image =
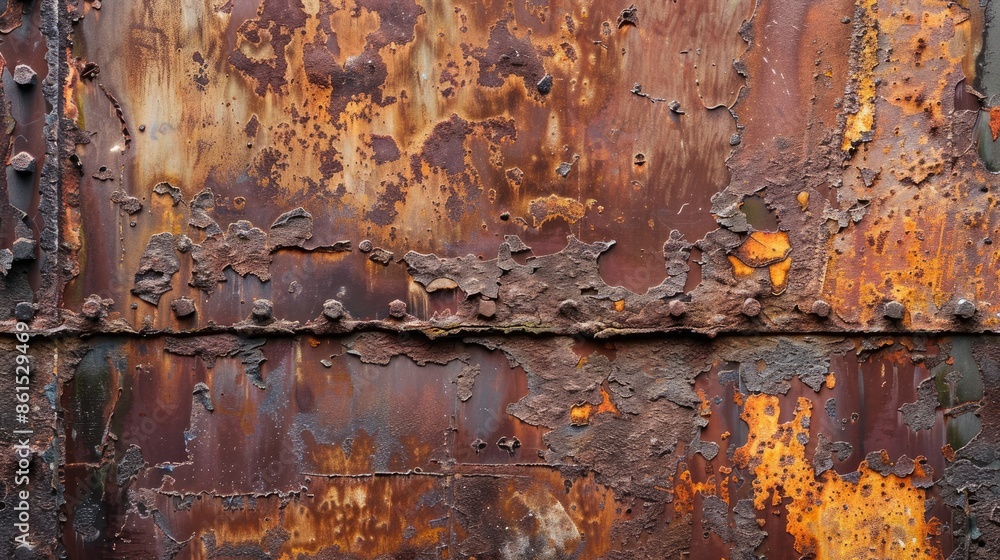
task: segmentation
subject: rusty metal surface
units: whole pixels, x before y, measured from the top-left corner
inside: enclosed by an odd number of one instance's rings
[[[354,319],[386,319],[392,299],[409,303],[408,329],[448,333],[531,324],[539,330],[604,336],[626,332],[855,331],[981,331],[996,328],[996,285],[984,271],[994,266],[991,177],[971,146],[978,111],[963,90],[975,76],[983,16],[978,7],[941,2],[879,7],[870,2],[778,5],[731,2],[636,6],[634,18],[609,5],[524,3],[426,8],[411,1],[313,5],[275,1],[175,7],[73,6],[73,51],[67,56],[64,104],[66,143],[78,173],[63,173],[63,289],[52,325],[70,321],[94,292],[117,303],[109,317],[115,331],[144,332],[208,330],[240,323],[258,297],[271,300],[276,316],[307,332],[326,299],[339,298]],[[579,290],[549,291],[527,309],[517,306],[522,269]],[[568,235],[594,246],[578,271],[553,270]],[[512,234],[536,257],[520,269],[505,260]],[[197,311],[179,322],[168,304],[189,297]],[[495,314],[478,314],[481,297],[494,301]],[[570,299],[581,314],[557,312]]]
[[[979,415],[989,410],[996,341],[975,337],[932,338],[726,337],[710,342],[695,338],[619,340],[599,346],[569,337],[492,336],[448,343],[364,333],[335,339],[239,339],[228,336],[126,340],[105,337],[63,347],[62,420],[76,428],[65,440],[67,515],[62,538],[73,558],[134,554],[210,557],[218,551],[275,556],[373,557],[394,552],[425,556],[582,557],[661,557],[762,554],[779,558],[791,550],[820,557],[940,558],[969,548],[966,494],[972,486],[987,485],[973,448],[990,446]],[[239,350],[253,347],[267,360],[258,388]]]
[[[115,558],[991,558],[1000,555],[996,331],[1000,328],[996,201],[1000,119],[994,4],[937,0],[772,1],[352,0],[214,0],[142,3],[89,0],[0,1],[0,190],[0,364],[13,373],[18,354],[31,354],[31,547],[16,548],[17,456],[1,460],[3,549],[24,557]],[[4,443],[17,450],[14,376],[0,383]]]

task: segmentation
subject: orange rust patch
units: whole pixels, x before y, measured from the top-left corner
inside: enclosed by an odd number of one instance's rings
[[[803,191],[798,194],[796,198],[800,205],[802,210],[805,211],[807,207],[809,202],[810,196],[808,192]]]
[[[779,295],[784,292],[787,286],[787,276],[791,266],[791,257],[774,264],[769,267],[769,277],[772,287],[772,295]]]
[[[826,471],[818,479],[805,453],[805,444],[808,440],[812,403],[806,398],[798,398],[793,421],[779,425],[779,398],[768,395],[752,395],[747,397],[741,417],[750,428],[747,444],[737,449],[734,455],[734,464],[753,471],[754,504],[758,510],[786,503],[787,530],[794,538],[795,549],[801,554],[819,559],[848,559],[868,557],[921,559],[939,559],[943,556],[935,538],[939,530],[937,519],[924,520],[926,491],[913,485],[916,478],[926,478],[927,474],[918,457],[911,476],[882,475],[869,467],[866,461],[860,462],[858,482],[845,481],[836,471]]]
[[[724,465],[719,467],[719,471],[722,475],[719,482],[719,496],[726,504],[730,504],[729,485],[728,481],[733,469]],[[733,477],[733,482],[735,483],[735,477]]]
[[[774,264],[786,259],[791,250],[788,233],[780,231],[773,232],[763,231],[754,231],[748,237],[732,254],[748,267],[759,268]]]
[[[753,273],[754,269],[746,265],[734,256],[730,255],[728,258],[734,269],[734,274],[736,278],[743,278],[751,276]]]
[[[571,425],[576,426],[583,426],[589,424],[589,419],[594,406],[589,403],[582,403],[584,404],[573,405],[571,408]]]
[[[617,312],[620,312],[624,310],[625,306],[625,301],[623,300],[613,301],[614,310]]]
[[[836,377],[834,373],[830,371],[825,378],[825,382],[827,389],[831,389],[835,388],[836,384]]]
[[[768,267],[768,272],[772,287],[772,295],[781,295],[787,286],[787,275],[791,266],[791,259],[789,255],[791,250],[788,233],[779,231],[772,232],[766,231],[754,231],[747,238],[728,258],[733,267],[735,278],[743,278],[751,276],[754,269]]]
[[[611,413],[617,416],[621,414],[620,411],[611,399],[609,394],[603,385],[600,389],[602,398],[602,402],[596,406],[590,403],[583,403],[572,406],[570,411],[571,417],[571,424],[575,426],[583,426],[588,425],[592,415],[603,413]]]
[[[678,466],[678,472],[673,487],[673,505],[676,519],[691,513],[694,507],[694,495],[699,494],[704,496],[717,495],[719,486],[715,475],[711,474],[705,482],[694,482],[687,464],[682,462]],[[727,477],[723,477],[723,486],[727,481]],[[728,497],[728,491],[724,499]]]
[[[989,125],[992,135],[993,141],[997,141],[1000,136],[1000,106],[996,107],[990,107],[989,112],[990,117],[989,120]]]
[[[911,153],[900,151],[897,166],[893,168],[892,172],[900,181],[909,180],[918,185],[926,180],[929,176],[939,174],[944,170],[945,162],[940,150],[933,147],[927,150],[916,149]]]
[[[371,472],[373,468],[372,458],[377,456],[378,450],[377,442],[374,436],[369,434],[364,430],[359,430],[353,438],[350,453],[346,452],[342,445],[321,445],[315,444],[315,439],[311,432],[304,432],[303,437],[312,449],[312,458],[317,472],[347,474],[363,474]]]
[[[695,389],[700,401],[698,409],[700,416],[706,417],[711,416],[711,404],[707,396],[704,391],[700,388],[696,387]]]

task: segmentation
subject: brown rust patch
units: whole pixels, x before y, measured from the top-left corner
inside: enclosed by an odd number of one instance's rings
[[[0,16],[0,33],[6,34],[11,32],[18,28],[22,25],[24,2],[21,0],[9,0],[6,4],[5,10]]]
[[[126,185],[150,185],[167,180],[188,198],[205,186],[220,199],[215,218],[222,230],[239,217],[262,228],[274,218],[272,201],[284,210],[301,206],[316,214],[316,242],[329,245],[332,234],[350,238],[361,224],[364,236],[384,247],[445,255],[479,254],[489,249],[496,235],[517,234],[547,251],[568,232],[591,240],[612,238],[634,219],[651,228],[608,257],[608,281],[639,293],[663,279],[663,265],[649,257],[675,229],[694,242],[715,226],[704,210],[712,193],[729,180],[725,164],[736,122],[722,107],[732,106],[744,81],[731,64],[748,46],[737,32],[753,3],[714,0],[689,10],[674,6],[661,10],[637,1],[642,28],[611,29],[623,5],[586,6],[566,1],[508,8],[461,0],[446,9],[412,1],[350,1],[340,4],[266,1],[246,6],[193,6],[190,16],[205,24],[196,30],[170,24],[178,15],[164,6],[141,10],[109,3],[74,27],[80,68],[89,61],[105,69],[100,82],[119,100],[133,139],[121,178]],[[120,137],[121,125],[96,83],[75,76],[67,83],[66,112],[100,144],[76,156],[86,170],[96,169],[108,148],[103,139]],[[92,230],[94,242],[81,245],[83,265],[110,261],[103,248],[117,244],[133,272],[147,238],[164,230],[178,235],[170,217],[149,213],[130,235],[118,241],[112,232]],[[358,317],[370,317],[387,303],[381,294],[406,280],[402,272],[364,273],[350,271]],[[297,299],[297,320],[311,316],[303,302],[327,299],[344,284],[342,270],[316,275]],[[241,291],[258,289],[255,277],[230,283],[215,292],[205,318],[220,323],[213,308],[237,309]],[[115,270],[85,271],[67,299],[123,282]],[[637,80],[650,92],[675,97],[686,111],[681,124],[664,104],[637,104],[629,90]],[[134,71],[119,73],[109,52],[134,52]],[[699,54],[687,49],[701,33],[720,38]],[[581,156],[565,179],[553,173],[560,163],[572,161],[575,152]],[[570,201],[550,210],[544,200],[554,194]],[[603,213],[587,211],[591,198],[604,204]],[[192,65],[198,68],[199,89],[191,86]],[[80,220],[72,220],[66,236],[75,236]],[[646,156],[643,166],[633,164],[636,153]],[[236,214],[236,197],[249,199]]]

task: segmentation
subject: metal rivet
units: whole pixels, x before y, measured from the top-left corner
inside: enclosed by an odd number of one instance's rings
[[[830,304],[823,300],[817,300],[812,304],[811,311],[812,313],[820,317],[826,317],[830,314],[831,310]]]
[[[406,303],[402,301],[397,299],[389,303],[389,314],[391,317],[399,319],[405,317],[407,314],[407,307]]]
[[[478,310],[479,315],[485,318],[491,318],[495,316],[496,312],[496,304],[494,301],[487,299],[481,299],[479,303]]]
[[[762,308],[761,303],[757,299],[753,298],[747,298],[743,303],[741,311],[743,314],[749,317],[753,317],[757,316],[760,312]]]
[[[259,299],[254,301],[251,313],[253,318],[258,321],[268,321],[273,315],[273,305],[268,299]]]
[[[883,313],[884,317],[895,320],[901,320],[904,316],[906,310],[904,305],[901,303],[895,300],[887,302],[884,306]]]
[[[107,316],[109,308],[113,305],[113,300],[109,299],[102,299],[98,294],[92,294],[86,298],[82,306],[81,313],[86,319],[93,321],[98,321]]]
[[[26,152],[22,151],[10,158],[10,163],[15,172],[27,174],[32,173],[36,170],[36,163],[35,158]]]
[[[176,316],[180,318],[187,317],[195,313],[196,309],[192,298],[182,297],[173,300],[170,305]]]
[[[13,261],[20,261],[35,260],[35,251],[37,244],[35,240],[21,237],[15,240],[12,246]]]
[[[328,319],[332,321],[339,321],[344,315],[344,307],[342,303],[335,299],[330,299],[323,303],[323,315]]]
[[[677,300],[673,300],[668,303],[668,313],[673,317],[679,317],[685,314],[687,310],[687,306],[684,302]]]
[[[35,313],[34,305],[30,302],[18,302],[14,309],[14,316],[17,320],[22,322],[29,321],[34,317]]]
[[[964,319],[969,319],[973,317],[977,310],[975,303],[969,300],[963,298],[958,300],[955,306],[954,315],[957,317]]]
[[[574,299],[568,299],[563,301],[559,305],[559,312],[565,315],[568,315],[578,310],[578,304]]]

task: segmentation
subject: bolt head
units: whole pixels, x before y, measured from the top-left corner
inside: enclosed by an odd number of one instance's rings
[[[577,302],[572,299],[568,299],[563,301],[559,305],[559,312],[565,315],[568,315],[578,310],[579,307]]]
[[[102,299],[99,295],[93,294],[86,299],[82,305],[81,314],[90,321],[98,321],[104,318],[108,313],[108,309],[113,303],[111,299],[106,300]]]
[[[188,317],[196,312],[194,301],[190,298],[182,297],[173,300],[170,305],[176,316],[180,318]]]
[[[14,68],[13,75],[13,79],[16,84],[23,87],[31,86],[35,84],[37,79],[37,74],[30,66],[23,64],[19,64]]]
[[[19,238],[14,241],[12,248],[13,256],[13,261],[18,261],[35,260],[35,249],[37,244],[35,240],[26,238]]]
[[[496,312],[496,304],[494,301],[487,299],[482,299],[479,303],[478,310],[478,314],[482,317],[487,318],[491,318],[495,316]]]
[[[962,298],[957,301],[954,312],[955,316],[964,319],[971,319],[975,314],[977,310],[975,303],[969,300]]]
[[[762,309],[762,305],[757,299],[753,298],[747,298],[743,303],[741,311],[743,314],[749,317],[755,317],[760,313]]]
[[[265,321],[271,319],[273,315],[273,305],[268,299],[259,299],[254,301],[251,314],[256,321]]]
[[[14,309],[14,317],[19,321],[25,322],[33,319],[35,312],[34,305],[30,302],[18,302]]]
[[[193,243],[191,239],[186,235],[182,234],[176,238],[175,247],[179,252],[184,253],[188,252],[192,247]]]
[[[829,303],[823,300],[817,300],[812,304],[811,311],[812,313],[820,317],[827,317],[830,313],[832,309]]]
[[[673,317],[679,317],[685,314],[687,310],[687,304],[681,301],[677,300],[673,300],[668,303],[668,313]]]
[[[329,321],[338,321],[344,316],[345,312],[343,304],[335,299],[328,299],[323,306],[323,314]]]
[[[883,313],[884,317],[894,320],[902,320],[906,311],[905,306],[901,303],[895,300],[887,302],[884,306]]]
[[[407,314],[407,307],[406,303],[398,299],[393,301],[389,305],[389,315],[394,318],[399,319],[404,318]]]
[[[550,93],[553,85],[553,77],[547,73],[536,85],[536,88],[539,93],[543,95]]]
[[[9,161],[12,168],[18,173],[27,174],[34,173],[36,169],[36,162],[34,157],[29,153],[22,151],[11,157]]]

